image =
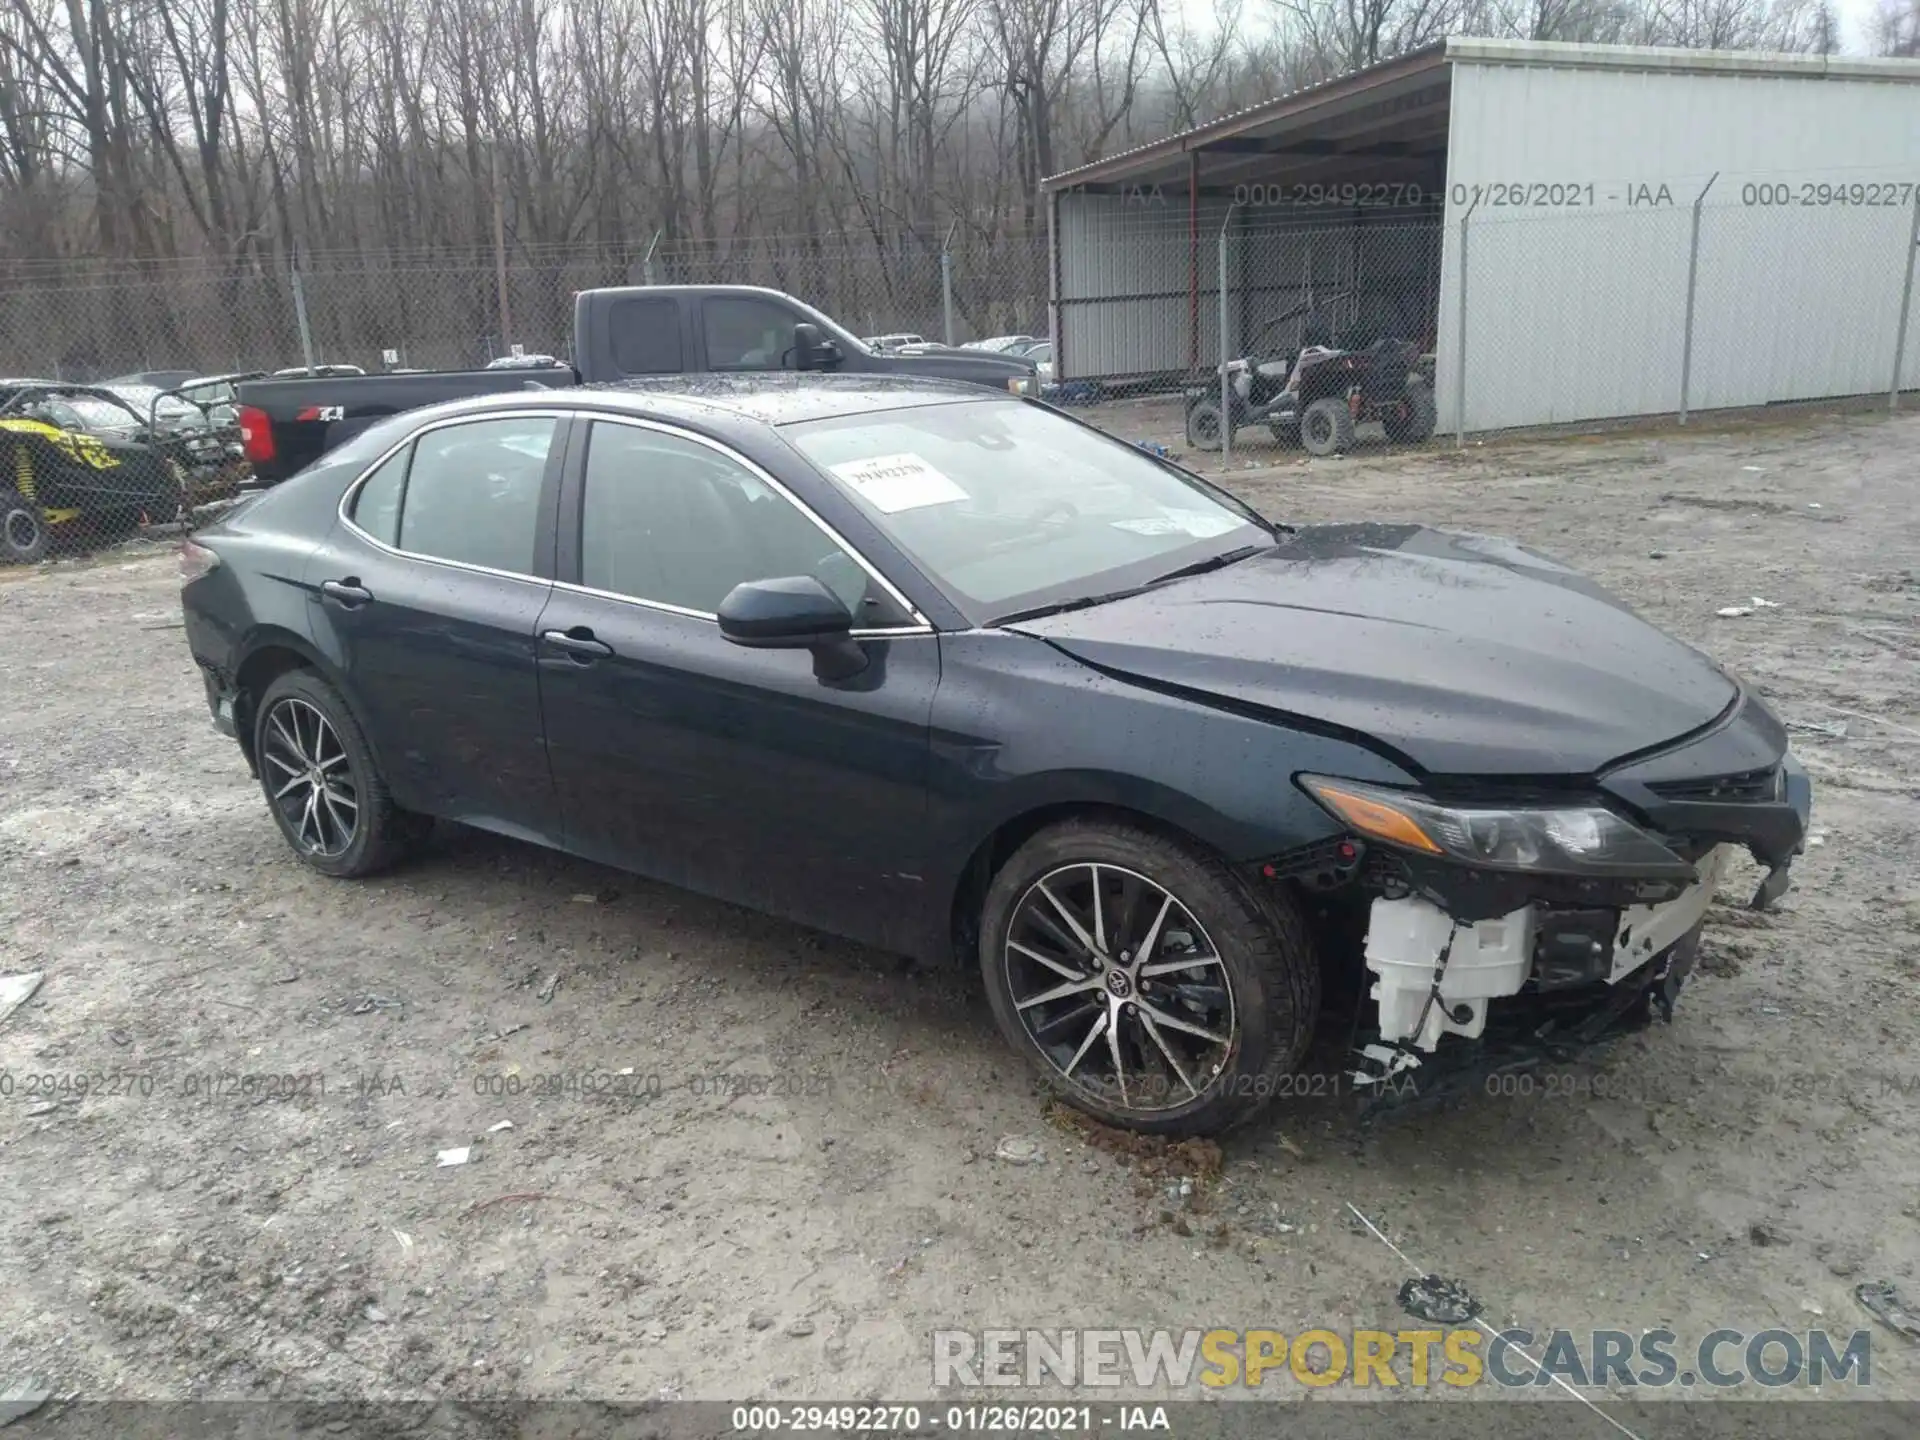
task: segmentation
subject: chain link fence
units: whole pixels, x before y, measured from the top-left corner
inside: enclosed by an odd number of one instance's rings
[[[233,495],[247,477],[232,397],[238,379],[311,365],[349,367],[369,373],[478,368],[510,354],[570,357],[574,295],[585,288],[647,283],[762,285],[793,293],[862,336],[912,336],[948,345],[1014,331],[1043,337],[1047,323],[1047,255],[1044,237],[888,238],[842,234],[814,237],[744,237],[719,246],[650,241],[630,246],[519,247],[504,257],[491,250],[304,256],[298,265],[0,261],[0,375],[16,377],[0,383],[0,564],[87,552],[157,526],[186,524]]]
[[[1183,385],[1188,445],[1200,449],[1283,443],[1326,454],[1371,441],[1462,443],[1467,434],[1670,414],[1684,424],[1698,411],[1870,396],[1897,408],[1902,389],[1920,385],[1920,327],[1912,318],[1920,245],[1920,196],[1913,185],[1790,186],[1761,183],[1608,209],[1587,205],[1589,187],[1561,187],[1542,204],[1495,203],[1475,193],[1446,213],[1384,210],[1338,217],[1225,207],[1186,216],[1124,217],[1104,224],[1090,255],[1061,257],[1068,283],[1059,308],[1065,383],[1109,393]]]
[[[1155,269],[1185,259],[1195,282],[1170,307],[1161,299],[1162,324],[1142,330],[1124,302],[1092,305],[1088,324],[1070,318],[1079,301],[1061,303],[1065,375],[1088,384],[1088,370],[1105,364],[1122,372],[1091,382],[1106,393],[1170,388],[1177,375],[1160,366],[1183,345],[1195,359],[1183,379],[1187,445],[1202,450],[1232,449],[1235,444],[1303,446],[1313,454],[1334,454],[1370,438],[1413,443],[1430,437],[1436,425],[1433,351],[1442,272],[1442,228],[1437,213],[1412,207],[1340,215],[1289,207],[1279,214],[1233,206],[1208,217],[1188,216],[1185,257],[1161,247]],[[1136,277],[1143,287],[1160,281],[1148,272]],[[1125,249],[1124,226],[1115,247]]]
[[[1325,455],[1364,443],[1462,442],[1467,433],[1736,407],[1900,391],[1920,381],[1920,327],[1912,318],[1920,202],[1913,185],[1796,187],[1765,183],[1709,187],[1699,195],[1595,209],[1587,186],[1551,187],[1525,204],[1478,190],[1420,204],[1262,205],[1221,198],[1186,207],[1087,207],[1061,225],[1057,257],[1043,238],[888,240],[859,236],[742,238],[722,247],[665,244],[458,252],[307,256],[298,267],[0,261],[0,372],[21,378],[0,381],[0,563],[85,552],[148,527],[189,523],[246,481],[230,378],[316,364],[380,371],[475,368],[512,353],[569,355],[574,293],[599,286],[648,283],[761,284],[796,294],[859,334],[957,344],[999,334],[1054,336],[1055,401],[1087,404],[1134,392],[1173,392],[1190,449],[1291,445]]]

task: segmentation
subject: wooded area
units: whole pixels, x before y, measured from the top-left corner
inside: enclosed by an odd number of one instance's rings
[[[1835,50],[1836,12],[1820,0],[1219,0],[1211,12],[1149,0],[0,0],[0,256],[17,279],[23,262],[86,258],[140,265],[182,259],[225,271],[284,270],[292,255],[412,258],[491,255],[497,225],[508,251],[528,263],[559,250],[721,254],[744,237],[778,235],[802,251],[849,244],[934,249],[950,229],[968,246],[1035,236],[1037,183],[1043,176],[1453,33],[1729,48]],[[1920,0],[1899,0],[1875,28],[1878,49],[1912,54],[1920,43]]]

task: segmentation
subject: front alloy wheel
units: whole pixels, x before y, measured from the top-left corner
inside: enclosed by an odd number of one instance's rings
[[[1236,1019],[1231,982],[1206,932],[1173,894],[1152,880],[1125,869],[1088,862],[1059,867],[1034,882],[1015,909],[1005,946],[1008,988],[1026,1034],[1062,1080],[1088,1091],[1106,1107],[1150,1113],[1173,1109],[1198,1099],[1220,1074],[1235,1041]]]
[[[1302,920],[1285,896],[1256,895],[1243,878],[1209,855],[1127,824],[1071,821],[1037,834],[1007,861],[989,887],[982,919],[980,965],[1002,1034],[1033,1061],[1049,1087],[1069,1103],[1109,1123],[1154,1133],[1201,1134],[1224,1129],[1253,1115],[1282,1088],[1279,1079],[1306,1049],[1318,1007],[1318,969]]]

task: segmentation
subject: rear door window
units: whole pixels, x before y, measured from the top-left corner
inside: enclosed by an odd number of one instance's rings
[[[609,320],[614,360],[622,375],[681,374],[684,364],[679,303],[671,298],[624,298],[613,303]]]
[[[418,555],[517,574],[533,574],[540,498],[557,422],[551,416],[513,416],[446,426],[427,431],[415,441],[401,496],[397,548]]]
[[[403,447],[381,465],[361,485],[355,496],[350,514],[354,525],[373,538],[390,547],[397,547],[401,501],[412,445]]]

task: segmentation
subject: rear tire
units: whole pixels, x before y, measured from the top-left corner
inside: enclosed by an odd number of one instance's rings
[[[1353,447],[1355,427],[1351,411],[1344,397],[1324,396],[1311,403],[1301,415],[1300,428],[1301,441],[1305,449],[1314,456],[1323,457],[1345,452]]]
[[[270,683],[255,709],[254,748],[263,793],[284,837],[302,863],[324,875],[355,879],[386,869],[419,847],[431,830],[431,820],[395,805],[355,718],[335,689],[312,671],[294,669]]]
[[[0,491],[0,560],[16,564],[33,564],[44,558],[50,545],[49,528],[38,506],[12,490]]]
[[[989,886],[982,913],[978,956],[989,1002],[1002,1035],[1037,1068],[1046,1086],[1063,1101],[1105,1123],[1147,1133],[1190,1136],[1217,1132],[1251,1120],[1275,1096],[1309,1044],[1318,1015],[1320,970],[1303,918],[1286,896],[1260,894],[1215,856],[1149,831],[1118,823],[1080,819],[1037,833],[1004,864]],[[1105,951],[1078,942],[1059,912],[1059,903],[1078,914],[1081,933],[1105,944]]]
[[[1383,419],[1383,427],[1388,439],[1397,443],[1418,444],[1430,440],[1437,426],[1437,411],[1433,394],[1425,385],[1408,380],[1403,405],[1396,414],[1391,412]]]
[[[1193,402],[1187,410],[1186,421],[1187,442],[1190,448],[1205,451],[1219,451],[1222,447],[1223,418],[1218,402],[1203,399]]]

